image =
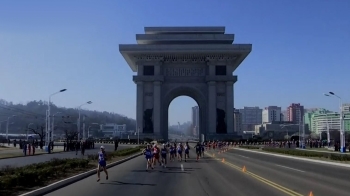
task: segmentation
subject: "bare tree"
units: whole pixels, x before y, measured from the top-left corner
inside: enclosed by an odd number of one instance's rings
[[[64,126],[63,129],[65,134],[66,140],[67,143],[73,140],[76,140],[78,136],[78,133],[77,126],[74,122],[73,124],[69,119],[66,121],[62,121],[64,122]]]
[[[42,150],[43,142],[44,138],[46,134],[45,127],[42,125],[38,126],[35,129],[31,128],[26,128],[30,131],[35,134],[39,136],[40,140],[40,147]]]

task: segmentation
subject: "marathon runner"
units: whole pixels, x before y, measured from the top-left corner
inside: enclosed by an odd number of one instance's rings
[[[147,145],[146,149],[143,151],[143,153],[145,156],[147,163],[146,170],[149,171],[147,170],[151,167],[153,170],[153,165],[152,160],[153,156],[152,152],[151,145]]]
[[[166,168],[167,160],[167,155],[168,151],[165,144],[163,144],[163,148],[161,150],[161,159],[162,165],[165,169]]]
[[[101,168],[102,168],[106,175],[106,180],[108,180],[108,173],[106,167],[106,162],[107,156],[105,150],[103,146],[100,147],[100,152],[98,152],[99,162],[98,160],[97,174],[97,178],[98,176],[97,182],[101,181],[100,180],[100,172]]]
[[[170,160],[173,161],[175,160],[176,156],[176,146],[172,145],[171,144],[170,151]]]
[[[188,144],[188,143],[187,141],[184,148],[185,150],[185,163],[189,157],[189,153],[190,147]]]
[[[161,167],[160,156],[160,150],[156,144],[154,144],[153,151],[153,166],[157,165],[156,164],[157,161]]]
[[[183,146],[180,142],[177,148],[178,156],[178,161],[182,161]]]
[[[202,145],[201,145],[199,141],[195,147],[196,152],[197,156],[196,162],[198,162],[199,158],[201,154]]]

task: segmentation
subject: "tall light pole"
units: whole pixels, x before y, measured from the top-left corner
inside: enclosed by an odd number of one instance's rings
[[[50,111],[51,113],[50,109],[51,97],[59,93],[66,91],[68,89],[63,89],[59,91],[54,93],[49,96],[48,106],[47,115],[47,128],[45,138],[46,138],[45,142],[45,146],[48,146],[50,138],[49,134],[51,133],[50,120]]]
[[[306,148],[305,145],[305,113],[303,114],[302,123],[302,139],[303,137],[302,144],[302,148],[305,149]]]
[[[93,125],[98,125],[98,123],[91,123],[91,126],[88,127],[88,139],[90,136],[90,129],[92,126]]]
[[[80,105],[79,107],[78,105],[78,112],[79,114],[78,121],[77,125],[78,123],[77,127],[78,131],[78,141],[80,141],[80,133],[81,135],[80,130],[80,113],[81,107],[85,105],[93,103],[91,102],[93,101],[89,101],[85,103]]]
[[[329,127],[330,129],[328,119],[328,115],[326,112],[326,119],[327,133],[327,146],[330,147],[330,132]],[[326,96],[330,96],[330,95],[325,93],[324,95]]]
[[[6,138],[8,141],[8,132],[9,126],[9,122],[11,118],[16,117],[16,115],[11,115],[13,116],[8,117],[7,121],[6,130]]]
[[[1,129],[2,127],[1,126],[3,122],[7,122],[7,120],[3,121],[0,121],[0,132],[1,134]]]
[[[52,128],[51,135],[51,141],[55,140],[54,139],[54,126],[55,116],[56,114],[60,114],[62,112],[56,112],[53,116],[51,130]]]
[[[344,126],[344,122],[343,118],[344,118],[343,114],[342,101],[341,97],[337,95],[333,92],[329,92],[329,94],[325,94],[325,96],[333,96],[338,98],[339,99],[340,119],[340,152],[346,153],[344,152],[346,152],[345,139]]]
[[[35,124],[33,123],[29,123],[27,127],[26,134],[26,139],[28,142],[28,132],[30,125]]]
[[[328,119],[328,115],[326,112],[326,121],[327,135],[327,146],[330,147],[330,135],[329,124]]]

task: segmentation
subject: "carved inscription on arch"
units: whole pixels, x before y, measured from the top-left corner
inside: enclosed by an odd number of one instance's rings
[[[165,68],[165,72],[164,75],[169,76],[177,76],[181,77],[196,76],[205,76],[205,69],[203,68]]]

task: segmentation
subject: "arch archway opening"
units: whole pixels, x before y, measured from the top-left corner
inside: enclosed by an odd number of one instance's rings
[[[179,95],[172,99],[167,107],[168,125],[168,137],[169,141],[179,141],[198,140],[200,135],[200,121],[202,120],[200,116],[200,106],[196,100],[192,97],[187,95]]]

